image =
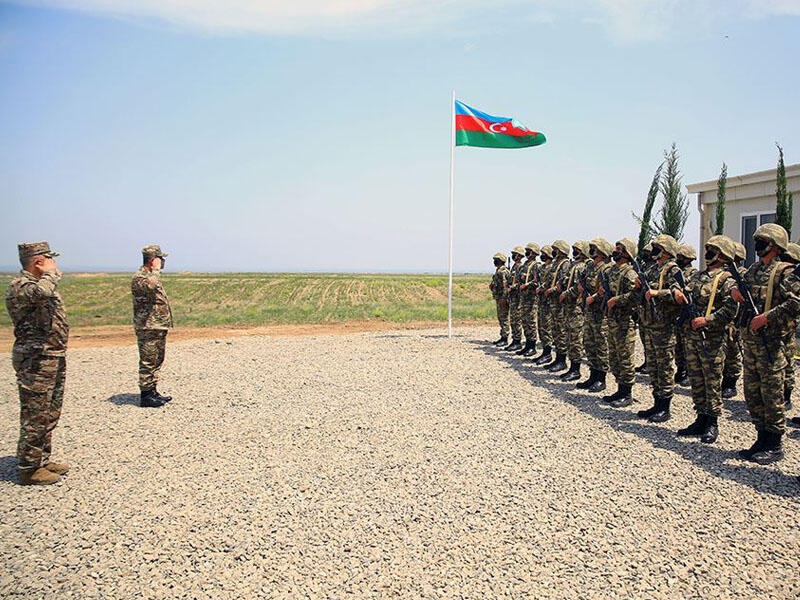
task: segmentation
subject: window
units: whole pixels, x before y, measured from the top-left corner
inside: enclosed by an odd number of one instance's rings
[[[758,226],[768,223],[774,223],[776,219],[776,213],[772,212],[768,213],[759,213],[743,215],[741,222],[741,241],[746,249],[746,266],[752,264],[756,259],[754,247],[753,235]]]

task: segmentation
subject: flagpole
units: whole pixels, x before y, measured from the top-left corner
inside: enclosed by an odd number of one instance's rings
[[[455,146],[456,137],[455,132],[455,90],[453,90],[451,101],[451,131],[450,176],[449,199],[449,248],[448,261],[449,267],[448,290],[448,338],[452,338],[452,301],[453,279],[453,236],[454,214],[454,168]]]

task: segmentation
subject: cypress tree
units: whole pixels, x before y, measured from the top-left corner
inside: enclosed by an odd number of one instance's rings
[[[779,153],[776,176],[776,223],[785,228],[791,239],[793,198],[792,194],[787,192],[783,148],[776,142]]]
[[[717,198],[714,234],[717,235],[722,235],[724,230],[725,212],[725,200],[727,173],[727,165],[723,162],[721,173],[718,180],[717,187]]]
[[[642,251],[644,247],[650,240],[652,236],[651,214],[659,189],[659,184],[661,173],[664,163],[662,162],[655,171],[647,197],[642,218],[633,213],[632,214],[635,220],[639,223],[640,227],[638,242],[638,252]]]
[[[678,166],[678,154],[674,141],[669,152],[664,150],[665,166],[660,184],[660,190],[663,196],[663,203],[661,207],[659,219],[654,225],[654,231],[660,234],[669,234],[678,241],[682,240],[684,227],[688,218],[688,201],[686,195],[681,189],[681,176]]]

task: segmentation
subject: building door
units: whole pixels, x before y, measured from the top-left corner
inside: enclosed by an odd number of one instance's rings
[[[746,266],[751,265],[757,258],[755,253],[754,246],[753,235],[758,226],[768,223],[774,223],[776,219],[776,213],[765,213],[743,216],[741,225],[742,239],[742,243],[746,249]]]

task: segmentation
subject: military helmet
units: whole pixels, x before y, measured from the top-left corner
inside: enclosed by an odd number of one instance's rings
[[[795,264],[800,263],[800,245],[790,242],[787,246],[786,253],[789,257]]]
[[[160,245],[149,245],[142,248],[143,257],[148,259],[157,257],[164,258],[169,255],[161,251]]]
[[[535,255],[540,253],[540,248],[538,244],[534,242],[529,242],[525,247],[526,249],[530,249]]]
[[[735,251],[735,258],[737,259],[746,260],[746,248],[742,243],[734,241]]]
[[[570,247],[569,243],[564,240],[559,239],[553,242],[552,246],[554,250],[557,250],[565,255],[569,255],[570,251]]]
[[[622,238],[615,243],[622,246],[631,259],[636,258],[637,254],[637,246],[635,242],[629,238]]]
[[[525,252],[524,248],[522,246],[518,245],[512,248],[512,256],[513,254],[517,254],[520,256],[524,256]]]
[[[697,255],[694,249],[691,245],[687,244],[682,244],[678,246],[678,247],[676,256],[688,259],[692,261],[697,259]]]
[[[780,248],[781,250],[786,251],[789,244],[788,235],[785,229],[776,223],[768,223],[762,225],[757,228],[753,236],[754,239],[762,239],[771,242]]]
[[[674,258],[677,256],[678,244],[675,238],[667,234],[659,234],[652,242],[653,246],[658,246],[669,255]]]
[[[614,247],[605,238],[599,237],[595,238],[589,242],[590,246],[594,246],[597,250],[600,253],[607,257],[610,257],[614,250]]]
[[[572,246],[573,249],[577,249],[584,257],[589,257],[589,241],[580,240],[575,242]]]
[[[494,260],[500,259],[504,264],[507,260],[507,256],[502,252],[498,252],[494,254],[493,259]]]
[[[548,258],[552,259],[553,257],[553,249],[551,245],[544,245],[541,249],[540,253],[543,258]]]
[[[705,245],[706,248],[712,247],[717,249],[723,256],[732,261],[735,256],[735,245],[732,239],[724,235],[715,235],[708,239]]]

